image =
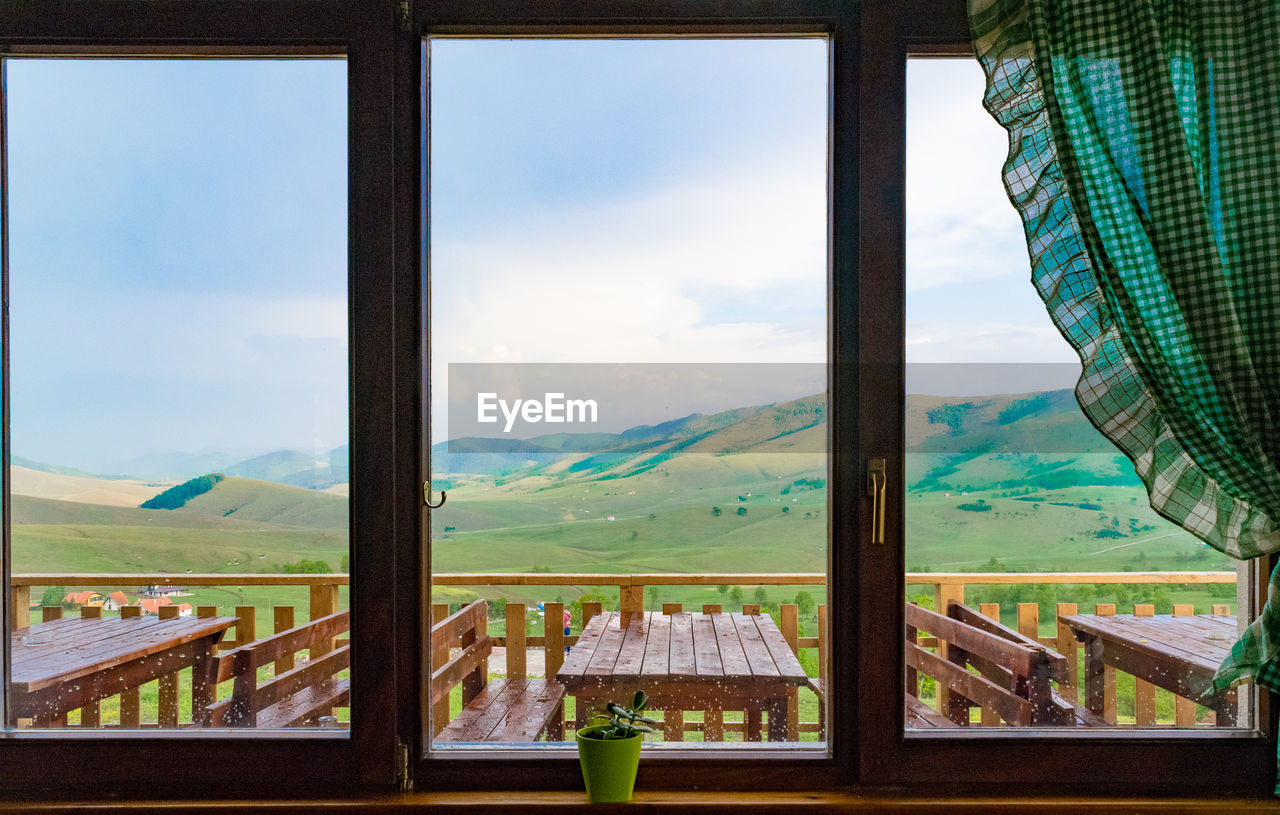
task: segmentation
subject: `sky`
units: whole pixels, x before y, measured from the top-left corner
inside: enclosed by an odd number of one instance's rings
[[[146,453],[175,451],[255,454],[285,448],[321,453],[346,442],[347,177],[346,66],[342,60],[135,61],[9,59],[7,81],[11,272],[12,431],[14,455],[99,471]],[[445,438],[448,363],[819,363],[826,359],[826,220],[827,52],[823,39],[584,41],[433,40],[430,79],[430,273],[435,440]],[[908,66],[908,360],[912,362],[1074,361],[1031,287],[1021,227],[998,182],[1007,137],[981,108],[982,75],[975,61],[915,60]],[[656,419],[712,408],[691,396]],[[798,396],[762,380],[758,401]]]
[[[320,453],[347,442],[347,162],[346,63],[340,60],[288,61],[172,61],[15,59],[6,61],[9,153],[12,449],[19,456],[106,473],[135,456],[165,451],[255,453],[284,448]]]

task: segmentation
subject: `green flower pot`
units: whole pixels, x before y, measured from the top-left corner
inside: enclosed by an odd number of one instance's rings
[[[590,738],[592,733],[604,730],[608,725],[595,725],[578,730],[576,737],[582,771],[589,802],[625,802],[630,800],[634,786],[641,748],[642,737],[639,733],[630,738],[606,740]]]

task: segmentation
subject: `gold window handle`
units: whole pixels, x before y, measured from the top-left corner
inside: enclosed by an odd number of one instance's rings
[[[887,480],[885,458],[873,458],[868,461],[868,494],[872,500],[872,517],[871,542],[877,544],[884,544],[885,511]]]

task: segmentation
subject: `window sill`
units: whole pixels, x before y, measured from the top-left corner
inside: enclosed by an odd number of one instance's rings
[[[893,794],[725,792],[690,792],[640,791],[627,807],[657,812],[685,813],[748,812],[948,813],[979,815],[1034,812],[1077,815],[1082,812],[1169,815],[1200,813],[1280,812],[1280,802],[1273,798],[1236,799],[1039,797],[946,797]],[[249,808],[263,812],[314,814],[316,809],[334,813],[463,812],[600,812],[604,807],[588,805],[582,792],[539,792],[517,793],[455,792],[451,793],[371,794],[357,798],[321,800],[260,800],[86,801],[66,802],[46,801],[0,802],[0,813],[61,812],[83,813],[133,811],[154,813],[239,812]]]

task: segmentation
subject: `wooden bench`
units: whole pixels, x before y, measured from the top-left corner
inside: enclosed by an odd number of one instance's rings
[[[1062,683],[1069,679],[1067,657],[960,603],[951,602],[945,616],[913,604],[906,605],[906,692],[909,697],[917,696],[918,675],[922,673],[934,679],[944,700],[941,713],[907,699],[909,727],[913,716],[927,727],[939,727],[938,718],[944,716],[951,726],[969,726],[972,706],[985,710],[984,723],[1005,723],[1016,726],[1073,726],[1097,724],[1096,717],[1058,695],[1050,681]],[[920,631],[931,633],[938,641],[940,653],[931,653],[916,642]],[[928,709],[933,715],[924,714],[922,708]]]
[[[437,742],[534,742],[545,732],[548,740],[562,740],[564,687],[552,678],[513,678],[488,680],[487,661],[493,649],[493,641],[487,634],[487,605],[485,601],[476,601],[432,626],[432,654],[452,654],[450,658],[434,668],[431,679],[432,710],[441,710],[454,686],[461,685],[463,711],[446,724],[435,722]]]
[[[333,649],[334,638],[350,629],[349,611],[342,611],[228,651],[215,660],[216,682],[233,681],[232,697],[206,706],[204,726],[278,728],[315,724],[319,717],[330,713],[333,706],[349,706],[350,680],[336,678],[336,674],[347,669],[350,663],[350,644]],[[276,676],[259,684],[258,669],[274,663]],[[301,650],[308,650],[311,658],[294,668],[295,654]]]

